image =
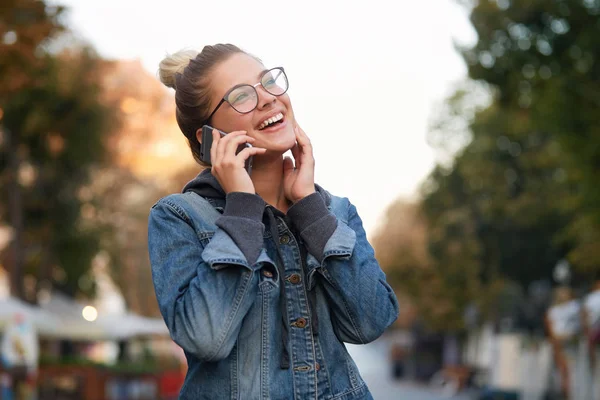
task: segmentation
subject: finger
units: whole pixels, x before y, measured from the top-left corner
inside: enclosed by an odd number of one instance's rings
[[[307,140],[310,142],[310,138],[309,140],[308,136],[304,130],[305,129],[300,128],[300,125],[296,125],[296,128],[295,128],[298,134],[298,135]]]
[[[301,163],[314,163],[313,149],[310,140],[306,135],[302,129],[296,126],[296,136],[297,142],[301,150]]]
[[[219,160],[225,157],[228,142],[233,139],[242,135],[244,135],[247,133],[244,131],[234,131],[220,138],[216,154]]]
[[[311,153],[312,151],[312,145],[310,140],[303,130],[299,127],[297,125],[296,130],[296,139],[298,143],[302,148],[303,152],[308,152],[309,149]]]
[[[236,157],[240,159],[245,162],[250,156],[263,154],[268,150],[264,148],[254,147],[248,147],[250,148],[246,148],[239,153]]]
[[[245,143],[252,142],[253,140],[252,138],[246,135],[240,135],[230,138],[230,139],[226,145],[225,152],[225,157],[232,157],[236,155],[236,152],[239,146],[244,144]]]
[[[296,128],[299,134],[304,137],[308,139],[308,137],[304,130],[298,125],[296,125]]]

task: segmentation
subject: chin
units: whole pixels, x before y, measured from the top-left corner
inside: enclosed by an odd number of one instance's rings
[[[254,144],[258,147],[262,147],[266,148],[269,152],[278,153],[282,154],[291,149],[295,144],[295,138],[292,140],[273,141],[271,140],[262,142],[261,144]]]
[[[278,152],[284,153],[293,147],[296,143],[295,133],[294,133],[293,129],[286,129],[285,131],[279,132],[275,134],[269,134],[265,135],[260,131],[255,131],[254,137],[258,140],[253,144],[256,147],[261,147],[265,148],[269,151]]]

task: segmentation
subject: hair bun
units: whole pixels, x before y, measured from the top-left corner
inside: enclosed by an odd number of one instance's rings
[[[173,54],[167,56],[160,62],[158,74],[161,82],[166,86],[175,89],[176,87],[176,74],[183,73],[183,71],[190,61],[195,58],[199,53],[197,50],[181,50]]]

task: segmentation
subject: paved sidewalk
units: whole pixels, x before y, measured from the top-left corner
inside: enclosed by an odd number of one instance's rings
[[[347,345],[348,350],[355,361],[360,371],[361,375],[369,387],[372,394],[375,400],[476,400],[475,393],[463,393],[457,396],[450,396],[440,391],[435,390],[424,385],[408,381],[392,380],[392,372],[388,356],[388,351],[389,347],[384,337],[374,342],[366,345]]]

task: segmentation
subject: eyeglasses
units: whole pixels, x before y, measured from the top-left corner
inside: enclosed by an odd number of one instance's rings
[[[256,87],[261,85],[265,91],[275,96],[282,96],[288,89],[289,85],[288,80],[283,67],[277,67],[263,72],[258,83],[253,85],[247,84],[239,84],[230,89],[224,96],[207,119],[208,122],[225,101],[236,111],[242,114],[246,114],[254,110],[258,105],[258,95]]]

